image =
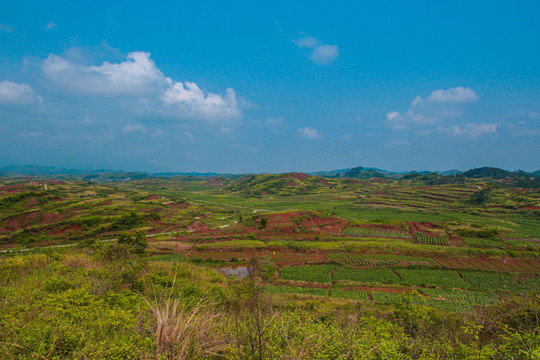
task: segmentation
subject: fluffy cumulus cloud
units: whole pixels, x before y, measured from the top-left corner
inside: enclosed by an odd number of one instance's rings
[[[22,83],[18,83],[5,80],[5,81],[0,82],[0,103],[9,104],[31,104],[37,102],[42,102],[42,98],[36,95],[32,87],[26,84]]]
[[[191,117],[211,119],[230,118],[235,118],[241,115],[235,91],[229,87],[226,91],[225,96],[203,91],[194,82],[178,82],[172,81],[170,87],[163,92],[162,97],[163,103],[172,108],[174,111],[187,117]]]
[[[302,127],[304,128],[297,129],[298,134],[303,138],[312,140],[321,139],[323,136],[316,129],[309,127]]]
[[[305,36],[301,38],[294,41],[296,45],[300,48],[306,48],[310,50],[310,58],[315,64],[322,65],[327,65],[334,61],[339,55],[339,50],[337,45],[331,45],[322,43],[319,39],[309,36]]]
[[[436,124],[452,119],[461,117],[460,105],[463,104],[475,102],[479,99],[474,90],[466,87],[457,87],[455,88],[435,90],[425,98],[418,96],[411,102],[406,112],[392,111],[387,113],[386,118],[387,125],[390,129],[397,130],[405,130],[420,126],[428,126]]]
[[[164,76],[151,59],[149,53],[143,52],[133,52],[128,54],[125,61],[115,64],[104,61],[100,66],[88,66],[75,63],[53,54],[50,54],[48,58],[42,64],[43,71],[46,76],[66,88],[75,92],[109,96],[110,95],[134,95],[147,93],[155,89],[153,85],[164,81]]]
[[[235,91],[231,88],[227,89],[224,96],[203,90],[194,82],[180,82],[167,77],[160,71],[147,52],[132,52],[127,55],[124,61],[117,63],[104,62],[100,65],[85,65],[73,62],[57,55],[52,54],[43,62],[42,67],[44,74],[53,81],[71,92],[107,97],[121,96],[135,98],[137,102],[136,110],[181,118],[214,119],[225,119],[241,117],[242,113]]]
[[[433,91],[426,99],[427,102],[436,103],[468,103],[475,102],[479,99],[475,91],[469,88],[465,87],[458,87],[454,88],[451,88],[447,90],[441,89]],[[421,97],[418,101],[422,101]]]

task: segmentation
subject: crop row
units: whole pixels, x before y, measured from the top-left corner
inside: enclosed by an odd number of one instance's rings
[[[423,289],[420,291],[429,298],[441,301],[448,301],[472,304],[475,305],[481,305],[485,304],[494,303],[500,299],[494,293],[482,291],[467,291],[455,290],[433,289]]]
[[[484,306],[492,304],[499,300],[497,296],[488,292],[450,290],[429,289],[421,289],[424,296],[420,296],[415,300],[413,297],[413,302],[419,305],[423,305],[456,312],[466,312],[471,310],[475,306]],[[393,304],[402,301],[404,295],[399,293],[372,291],[346,291],[334,289],[330,291],[330,297],[366,301],[370,301],[370,296],[373,302],[381,304]],[[267,293],[278,294],[284,294],[288,293],[326,297],[328,296],[328,290],[324,289],[289,286],[268,286],[264,289]]]
[[[331,282],[331,278],[329,273],[334,270],[338,267],[334,265],[312,265],[310,266],[294,266],[282,268],[280,274],[281,278],[285,279],[294,280],[313,282],[317,282],[324,283]]]
[[[399,279],[392,270],[388,269],[361,269],[341,268],[333,274],[333,279],[337,281],[349,281],[363,283],[383,283],[390,284],[399,282]]]
[[[410,284],[422,287],[431,286],[435,286],[445,288],[467,288],[467,284],[455,271],[449,270],[416,269],[397,269],[396,272],[403,281]]]
[[[346,253],[331,253],[326,255],[326,259],[338,262],[353,266],[383,266],[396,265],[398,262],[398,260],[392,259],[381,259],[374,256],[370,256],[354,254]]]
[[[472,289],[478,291],[505,291],[540,290],[540,275],[523,274],[518,277],[513,277],[509,274],[480,271],[464,271],[444,270],[425,268],[420,269],[398,268],[393,270],[386,268],[358,269],[333,265],[307,265],[286,267],[281,270],[281,278],[285,279],[311,282],[328,283],[335,281],[345,281],[361,283],[408,284],[419,287],[435,287],[443,289]]]
[[[439,235],[427,234],[420,232],[415,232],[414,235],[415,239],[419,242],[424,244],[437,245],[448,245],[448,236],[444,235]]]
[[[343,231],[344,234],[353,235],[381,235],[385,236],[398,237],[411,238],[410,234],[406,232],[382,227],[373,227],[357,226],[348,228]]]
[[[494,247],[499,248],[503,247],[503,243],[499,240],[488,239],[484,238],[462,238],[463,242],[468,246],[475,247]]]
[[[327,296],[328,290],[316,288],[301,287],[289,286],[275,286],[272,285],[264,287],[266,292],[276,294],[291,293],[307,295],[322,296]]]
[[[329,253],[324,256],[329,260],[330,260],[354,266],[386,266],[395,265],[400,262],[404,261],[409,262],[416,262],[429,263],[434,261],[428,257],[385,254],[363,254],[341,253]]]

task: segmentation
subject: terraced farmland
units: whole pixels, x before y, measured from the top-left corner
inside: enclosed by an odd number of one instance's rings
[[[399,279],[393,271],[388,269],[360,269],[342,268],[333,273],[333,279],[336,281],[349,281],[363,283],[375,283],[394,284],[399,282]]]
[[[326,259],[333,261],[352,266],[364,266],[369,267],[373,266],[377,267],[386,266],[392,266],[401,263],[428,264],[433,263],[431,259],[427,257],[386,254],[365,254],[343,253],[326,253]]]
[[[497,290],[514,290],[519,286],[513,279],[511,275],[503,273],[475,272],[471,272],[463,271],[459,273],[463,279],[468,282],[471,289],[480,290],[492,291]]]
[[[282,294],[289,293],[306,295],[319,296],[328,296],[328,290],[316,288],[303,287],[289,286],[278,286],[270,285],[265,287],[265,292],[273,294]]]
[[[411,238],[411,236],[408,232],[389,228],[382,227],[364,226],[354,226],[356,227],[351,227],[344,230],[342,234],[351,235],[358,235],[381,236],[392,237],[407,238]]]
[[[439,235],[427,234],[420,232],[415,232],[414,235],[415,238],[419,243],[431,245],[448,245],[448,240],[450,238],[446,235]]]
[[[413,285],[422,287],[427,286],[435,286],[445,288],[467,288],[467,283],[461,278],[459,276],[457,272],[450,270],[415,269],[396,269],[395,271],[402,280]]]
[[[310,266],[297,266],[285,267],[281,269],[280,273],[280,277],[284,279],[301,281],[314,282],[326,283],[331,282],[331,278],[329,274],[333,270],[337,269],[337,266],[331,265],[312,265]]]
[[[497,239],[474,238],[470,238],[464,237],[460,239],[468,246],[474,247],[491,248],[500,248],[504,247],[504,243]]]

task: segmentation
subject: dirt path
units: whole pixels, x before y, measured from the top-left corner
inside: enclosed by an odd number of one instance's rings
[[[69,243],[71,244],[66,244],[46,246],[38,246],[31,248],[7,250],[0,250],[0,253],[27,252],[28,251],[39,249],[56,248],[76,246],[80,243]],[[151,234],[146,235],[147,239],[148,238],[155,236],[174,234],[180,232],[181,231],[173,231],[171,232],[166,232]],[[114,239],[109,239],[97,240],[97,242],[108,242],[115,241],[118,239],[116,238],[112,238]],[[181,230],[182,231],[186,231],[185,229]]]

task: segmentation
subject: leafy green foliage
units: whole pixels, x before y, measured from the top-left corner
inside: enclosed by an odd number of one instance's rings
[[[142,215],[138,214],[132,211],[128,213],[123,215],[112,224],[112,229],[117,230],[121,230],[130,229],[136,226],[140,225],[144,223]]]
[[[123,233],[119,234],[117,242],[121,245],[125,245],[130,253],[137,254],[139,255],[144,253],[148,245],[148,241],[146,237],[146,233],[141,231],[137,232],[131,233]]]

